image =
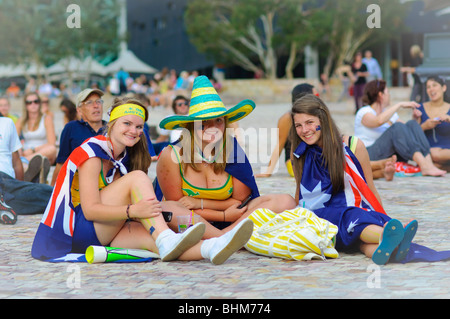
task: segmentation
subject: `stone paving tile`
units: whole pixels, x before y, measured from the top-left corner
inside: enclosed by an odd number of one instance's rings
[[[205,261],[163,263],[158,260],[139,264],[54,264],[37,261],[30,256],[30,248],[41,216],[19,216],[18,224],[10,226],[0,225],[0,299],[27,299],[138,299],[142,298],[163,299],[293,299],[301,298],[404,299],[430,298],[445,299],[450,297],[450,274],[449,261],[430,263],[389,264],[379,268],[360,253],[341,253],[340,258],[334,260],[297,262],[258,256],[241,249],[222,265],[216,267]],[[438,250],[450,250],[448,237],[450,214],[448,207],[450,190],[450,176],[439,178],[426,177],[396,178],[391,182],[380,180],[375,181],[387,213],[405,223],[412,218],[418,219],[420,226],[414,242]],[[257,180],[261,193],[294,193],[294,179],[287,174],[284,164],[280,164],[277,173],[271,177]],[[260,127],[267,127],[287,109],[285,105],[259,105],[252,116],[243,120],[242,127],[247,128],[257,122]],[[351,134],[352,121],[351,108],[334,104],[334,111],[339,120],[339,125]],[[262,164],[253,162],[254,170],[260,169]],[[154,178],[155,168],[154,163],[149,174]],[[163,117],[163,112],[154,117]]]

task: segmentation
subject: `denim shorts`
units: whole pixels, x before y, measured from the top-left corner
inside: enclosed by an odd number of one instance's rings
[[[93,222],[86,220],[80,204],[75,209],[75,226],[73,234],[72,249],[72,253],[84,253],[89,246],[93,245],[98,246],[102,246],[97,237]]]

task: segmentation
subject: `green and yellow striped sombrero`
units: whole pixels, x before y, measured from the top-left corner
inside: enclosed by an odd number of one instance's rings
[[[221,117],[227,117],[230,124],[243,118],[252,112],[255,107],[255,103],[250,100],[244,100],[232,108],[227,109],[213,86],[206,76],[199,76],[194,79],[188,115],[178,115],[170,116],[162,120],[159,125],[162,129],[172,130],[181,127],[190,122],[206,120]]]

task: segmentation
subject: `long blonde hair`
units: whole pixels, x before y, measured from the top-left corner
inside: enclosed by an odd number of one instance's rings
[[[39,94],[36,92],[29,92],[24,95],[22,112],[22,116],[20,120],[21,122],[22,131],[28,131],[27,125],[26,125],[29,120],[29,114],[27,108],[26,101],[29,96],[36,95],[38,100],[39,100],[39,111],[37,119],[32,128],[32,131],[36,131],[39,126],[39,124],[43,116],[42,109],[41,100]]]
[[[141,170],[147,173],[149,168],[151,164],[151,156],[150,156],[147,142],[146,138],[143,134],[139,141],[132,147],[127,148],[130,160],[130,170]],[[148,111],[146,107],[138,100],[133,98],[125,97],[119,97],[114,99],[113,103],[109,112],[109,113],[115,108],[121,105],[129,103],[138,105],[144,108],[146,113],[146,120],[148,117]],[[107,136],[111,136],[111,131],[113,127],[117,120],[113,120],[107,124]]]
[[[198,172],[201,170],[199,165],[196,161],[196,153],[198,152],[195,141],[197,138],[195,134],[194,122],[186,124],[185,128],[189,134],[182,134],[180,142],[181,143],[180,156],[184,171],[189,165],[194,171]],[[225,168],[227,164],[228,154],[229,151],[227,145],[227,141],[231,141],[230,136],[226,135],[229,127],[227,118],[225,118],[225,131],[221,142],[219,142],[224,144],[218,145],[222,153],[219,161],[214,161],[213,166],[214,173],[219,174],[225,171]],[[189,154],[185,154],[184,150],[188,150],[191,152]]]
[[[318,117],[320,121],[322,145],[322,165],[327,168],[330,175],[331,182],[333,186],[333,193],[336,193],[344,189],[344,167],[345,161],[342,137],[337,126],[333,120],[327,107],[321,99],[312,94],[308,94],[294,101],[291,112],[292,124],[290,132],[291,150],[290,155],[297,186],[299,187],[301,180],[305,158],[305,155],[298,158],[292,155],[295,150],[302,141],[298,135],[295,128],[294,119],[294,114],[306,114]]]

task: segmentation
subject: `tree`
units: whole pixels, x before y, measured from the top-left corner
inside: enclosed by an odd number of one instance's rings
[[[279,54],[289,54],[289,67],[293,68],[298,61],[298,54],[302,49],[309,37],[298,33],[299,29],[307,30],[308,26],[302,6],[307,0],[214,0],[208,1],[194,0],[189,3],[185,16],[185,24],[191,40],[198,50],[207,54],[216,60],[230,62],[257,73],[261,68],[267,77],[272,79],[276,78],[278,59]]]
[[[345,61],[351,61],[356,52],[363,47],[379,43],[383,43],[388,40],[399,36],[404,27],[403,20],[409,8],[409,4],[404,4],[399,0],[324,0],[323,5],[319,6],[322,16],[322,27],[326,29],[325,36],[319,41],[319,45],[326,50],[327,57],[323,72],[329,76],[333,73],[333,68],[341,65]]]
[[[76,1],[80,12],[68,10],[69,6],[73,5],[74,0],[0,0],[0,43],[5,44],[0,47],[0,56],[2,63],[21,64],[27,64],[32,63],[48,65],[56,62],[63,58],[73,56],[82,59],[88,56],[96,58],[103,58],[112,54],[116,54],[119,46],[119,40],[117,36],[117,25],[118,7],[115,0],[80,0]],[[79,14],[79,23],[77,27],[71,24],[69,19],[71,14]]]
[[[300,60],[305,46],[319,47],[326,59],[324,73],[331,75],[334,66],[339,65],[346,59],[351,59],[357,50],[372,43],[383,41],[400,34],[403,18],[408,7],[399,0],[234,0],[192,0],[188,5],[185,15],[186,28],[192,42],[199,51],[207,54],[215,60],[236,64],[250,71],[257,72],[259,68],[263,69],[268,78],[276,78],[278,57],[282,55],[289,57],[285,69],[286,77],[292,78],[292,70]],[[373,27],[367,23],[371,13],[366,9],[376,4],[381,10],[379,17],[381,28]]]

